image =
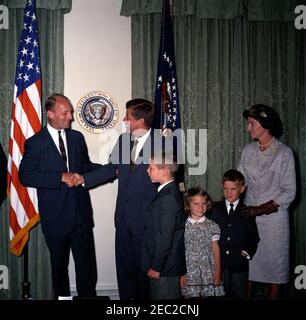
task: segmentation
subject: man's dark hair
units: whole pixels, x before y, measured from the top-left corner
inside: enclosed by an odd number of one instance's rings
[[[66,100],[71,106],[72,108],[72,104],[69,98],[62,94],[56,93],[54,93],[46,99],[45,104],[45,110],[48,111],[53,110],[56,104],[56,102],[57,98],[61,98]]]
[[[154,120],[154,104],[147,100],[141,98],[137,98],[135,99],[129,100],[126,104],[126,108],[128,109],[132,108],[132,115],[135,119],[139,120],[140,119],[144,119],[145,124],[147,128],[151,128],[153,124]]]
[[[223,176],[223,182],[228,181],[234,182],[238,182],[242,185],[246,184],[245,183],[245,180],[243,174],[239,171],[235,169],[231,169],[227,171],[226,171]]]

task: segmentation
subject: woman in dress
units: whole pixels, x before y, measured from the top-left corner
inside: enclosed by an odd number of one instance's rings
[[[247,122],[247,129],[255,142],[248,144],[243,151],[241,157],[238,169],[244,175],[247,188],[244,204],[248,207],[242,210],[241,214],[246,217],[256,217],[256,221],[260,239],[257,251],[249,265],[249,298],[252,293],[252,282],[254,281],[268,284],[268,299],[275,299],[279,297],[280,285],[288,283],[289,277],[289,217],[288,208],[295,197],[296,189],[295,167],[293,154],[290,148],[277,139],[283,134],[283,127],[278,113],[268,105],[257,104],[244,111],[243,115]]]

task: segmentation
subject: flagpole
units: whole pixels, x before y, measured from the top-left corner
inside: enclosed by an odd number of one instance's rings
[[[26,243],[25,247],[24,245],[23,256],[23,273],[22,292],[22,300],[31,300],[32,298],[32,296],[30,290],[31,283],[28,280],[28,243]]]
[[[170,12],[170,16],[173,17],[173,0],[169,0]]]

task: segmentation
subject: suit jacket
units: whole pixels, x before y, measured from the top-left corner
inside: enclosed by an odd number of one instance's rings
[[[214,221],[219,225],[221,232],[221,236],[219,241],[221,252],[221,261],[222,271],[227,269],[234,272],[241,272],[248,271],[248,259],[240,254],[242,250],[247,252],[252,259],[257,249],[259,238],[256,222],[254,218],[248,218],[242,217],[238,214],[243,206],[241,199],[239,202],[233,215],[229,217],[226,206],[225,200],[220,200],[213,208],[211,212],[206,214],[206,216]]]
[[[159,272],[161,276],[177,276],[186,274],[185,252],[184,239],[184,227],[185,223],[183,207],[178,189],[174,181],[168,184],[156,195],[146,211],[145,217],[144,238],[142,257],[142,268],[145,273],[151,268]]]
[[[154,151],[154,142],[156,139],[153,133],[147,139],[137,159],[138,164],[134,165],[132,170],[130,170],[130,155],[133,142],[130,134],[124,133],[119,138],[114,148],[110,157],[111,163],[104,165],[99,169],[84,175],[85,187],[92,187],[112,180],[118,178],[118,192],[116,204],[115,219],[115,227],[117,228],[123,222],[128,227],[130,232],[139,234],[143,234],[144,226],[144,214],[147,207],[154,197],[157,191],[157,186],[152,184],[147,172],[148,165],[150,158]]]
[[[26,141],[24,154],[19,169],[19,176],[20,180],[24,186],[37,188],[38,204],[43,232],[55,235],[65,235],[70,233],[74,225],[76,217],[83,223],[93,227],[93,214],[88,191],[83,189],[81,186],[69,188],[66,184],[61,181],[62,173],[67,171],[66,165],[46,127],[44,127],[41,131],[30,138]],[[70,172],[75,172],[83,174],[101,166],[91,162],[89,158],[86,144],[83,136],[80,132],[70,129],[66,129],[66,134]]]

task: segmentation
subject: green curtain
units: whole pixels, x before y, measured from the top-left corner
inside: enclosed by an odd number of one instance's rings
[[[43,100],[49,95],[54,92],[63,92],[64,84],[64,14],[71,10],[71,0],[41,1],[37,0],[37,12],[38,27],[39,31]],[[25,5],[25,1],[18,0],[0,1],[0,5],[6,5],[9,9],[9,30],[0,30],[0,129],[0,139],[2,144],[7,154],[10,129],[10,125],[11,107],[13,99],[13,93],[16,61],[19,41],[23,25],[23,9]],[[39,224],[31,231],[28,252],[29,250],[29,280],[31,283],[31,293],[34,299],[52,299],[51,269],[49,253]],[[0,265],[6,265],[9,269],[9,290],[0,290],[0,299],[20,299],[22,294],[21,289],[21,283],[23,280],[23,257],[16,257],[9,253],[9,241],[8,200],[1,206],[0,223]],[[45,124],[45,116],[43,121]]]
[[[242,115],[243,110],[256,103],[264,103],[278,110],[284,122],[285,132],[282,140],[292,148],[296,157],[297,183],[298,194],[292,208],[292,268],[300,264],[306,264],[306,99],[306,30],[297,31],[294,26],[294,9],[299,1],[276,1],[272,0],[252,1],[242,1],[238,0],[222,1],[173,0],[173,22],[176,62],[179,90],[182,125],[185,130],[202,128],[207,129],[207,171],[201,176],[186,176],[187,187],[200,185],[207,189],[215,201],[222,196],[221,182],[222,174],[230,168],[236,168],[243,148],[250,141]],[[138,0],[140,1],[122,0],[121,15],[131,16],[132,38],[132,95],[154,99],[155,84],[160,34],[162,1]]]

